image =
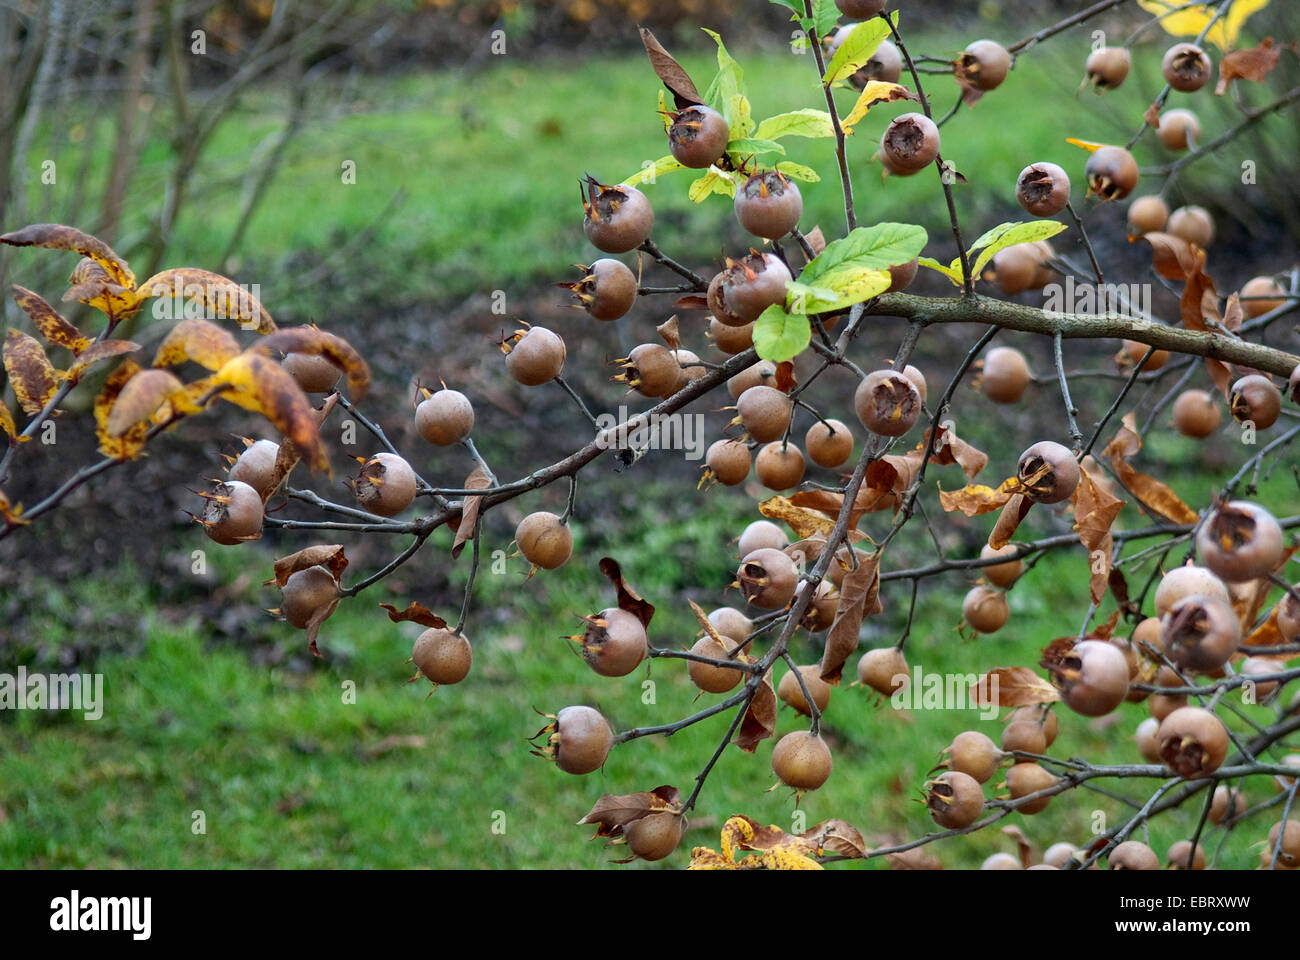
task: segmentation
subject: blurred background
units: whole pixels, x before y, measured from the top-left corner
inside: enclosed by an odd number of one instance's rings
[[[755,118],[823,104],[811,55],[794,51],[787,9],[755,0],[558,0],[554,2],[11,2],[0,13],[0,228],[60,221],[104,238],[144,277],[165,266],[199,266],[253,285],[280,326],[313,321],[353,342],[377,376],[367,411],[434,482],[458,485],[473,464],[460,450],[428,452],[411,424],[412,383],[445,381],[475,399],[478,447],[501,474],[523,476],[589,439],[586,423],[559,389],[523,389],[504,376],[493,340],[522,318],[554,328],[568,339],[566,376],[593,409],[647,406],[609,383],[609,361],[652,337],[668,306],[644,301],[616,325],[595,325],[553,287],[596,255],[583,237],[575,182],[585,173],[615,183],[667,152],[637,25],[649,26],[704,89],[716,66],[713,28],[742,65]],[[402,686],[413,632],[389,623],[373,604],[418,599],[444,614],[458,607],[467,564],[451,562],[444,530],[408,568],[340,609],[321,634],[327,660],[312,660],[300,633],[269,617],[271,560],[314,541],[269,530],[259,543],[217,549],[184,514],[242,436],[269,436],[265,422],[226,404],[155,441],[145,460],[108,472],[38,524],[0,542],[0,668],[103,671],[108,700],[103,721],[0,712],[0,866],[603,866],[612,857],[572,825],[601,793],[689,784],[723,730],[707,722],[662,742],[641,741],[616,751],[602,774],[569,779],[526,752],[542,711],[590,701],[623,727],[669,720],[691,711],[694,689],[671,663],[656,663],[657,703],[645,704],[635,680],[599,682],[560,638],[612,599],[595,563],[610,554],[660,610],[651,639],[673,645],[694,636],[686,597],[709,609],[733,601],[734,540],[767,494],[757,487],[693,494],[698,467],[673,453],[650,454],[621,476],[602,462],[582,475],[572,563],[527,582],[521,557],[479,580],[469,629],[477,660],[469,681],[424,700],[422,685]],[[944,126],[944,154],[969,181],[954,190],[967,237],[1023,215],[1013,200],[1016,175],[1028,163],[1051,159],[1069,171],[1109,281],[1152,283],[1147,255],[1126,241],[1123,207],[1083,199],[1083,153],[1065,138],[1124,143],[1161,87],[1160,57],[1173,40],[1129,3],[1022,52],[1008,82]],[[1300,205],[1294,161],[1300,141],[1293,111],[1266,120],[1163,187],[1169,205],[1201,204],[1217,221],[1208,265],[1222,292],[1295,265]],[[828,718],[837,774],[802,806],[810,824],[839,815],[882,844],[928,828],[918,789],[937,752],[972,716],[882,710],[860,689],[838,689]],[[953,575],[923,585],[910,647],[916,663],[961,672],[1023,662],[1088,608],[1083,550],[1047,558],[1011,595],[1012,625],[966,645],[954,633],[967,580]],[[907,3],[899,25],[912,53],[948,59],[982,36],[1008,45],[1086,6],[1084,2]],[[961,434],[990,453],[987,483],[1011,473],[1021,446],[1062,427],[1048,344],[1012,333],[998,339],[1025,350],[1040,381],[1018,408],[997,407],[963,387],[952,410]],[[918,221],[931,233],[927,254],[945,262],[956,254],[933,177],[882,179],[873,148],[897,105],[874,109],[849,143],[859,222]],[[692,205],[682,172],[649,187],[660,248],[707,275],[750,244],[721,197]],[[712,776],[686,846],[711,843],[730,812],[789,827],[794,801],[770,787],[769,745],[750,758],[730,750]],[[1239,443],[1186,441],[1160,421],[1143,450],[1144,465],[1198,506],[1242,461]],[[70,397],[54,449],[22,449],[4,492],[28,503],[94,455],[91,382]],[[1207,142],[1300,81],[1290,50],[1268,80],[1216,98],[1210,88],[1170,102],[1197,112]],[[844,218],[830,141],[787,140],[790,157],[823,175],[804,187],[805,224],[839,236]],[[68,253],[0,247],[0,277],[56,301],[75,261]],[[1022,825],[1040,845],[1086,837],[1094,805],[1117,817],[1124,805],[1099,795],[1064,799]],[[1135,706],[1113,726],[1061,718],[1070,753],[1132,760],[1131,730],[1145,713]],[[1095,29],[1134,52],[1126,85],[1100,96],[1080,83]],[[927,332],[915,358],[937,394],[980,331],[957,327]],[[563,507],[564,490],[550,489],[498,508],[486,519],[486,548],[505,550],[523,513]],[[1296,5],[1278,0],[1247,21],[1240,46],[1297,36]],[[972,866],[1011,842],[990,833],[931,848],[946,866]],[[992,520],[944,517],[937,524],[950,554],[976,554]],[[907,619],[907,589],[886,587],[886,613],[867,625],[868,645],[892,642]],[[1108,406],[1118,381],[1081,379],[1075,397],[1085,433]],[[859,345],[861,364],[892,355],[905,324],[883,317]],[[376,569],[401,548],[373,537],[346,543],[355,577]],[[1116,343],[1067,344],[1070,369],[1113,371]],[[849,421],[851,381],[827,374],[814,401]],[[341,497],[353,452],[334,447],[334,478],[312,478],[314,490]],[[918,534],[891,549],[897,568],[932,559],[934,545]],[[128,331],[149,356],[168,326],[144,312]],[[683,315],[683,345],[718,360],[694,313]],[[951,77],[927,75],[936,113],[958,98]],[[1177,159],[1148,134],[1134,151],[1143,167]],[[1283,471],[1260,478],[1261,499],[1288,494]],[[1033,536],[1069,530],[1069,518],[1043,513]],[[946,295],[948,282],[923,270],[914,291]],[[1156,288],[1156,312],[1176,319],[1177,296]],[[1163,390],[1137,389],[1138,422]],[[1225,857],[1245,863],[1245,835],[1230,838]],[[1278,327],[1270,341],[1296,351],[1295,331]],[[1071,231],[1056,250],[1086,263]],[[6,300],[6,324],[28,330],[30,322]],[[726,425],[720,399],[706,410],[711,430]],[[191,813],[206,811],[208,834],[192,834]],[[100,315],[77,307],[68,318],[92,326]],[[803,663],[819,656],[816,640],[801,639]],[[341,703],[340,686],[354,681],[358,703]],[[1242,162],[1256,164],[1256,182],[1242,183]],[[1127,509],[1120,525],[1146,522]]]

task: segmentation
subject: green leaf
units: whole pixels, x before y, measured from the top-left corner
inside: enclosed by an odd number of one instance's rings
[[[731,57],[718,33],[707,28],[703,30],[713,38],[718,48],[717,57],[719,68],[704,96],[705,101],[715,109],[722,113],[733,133],[737,130],[739,118],[736,113],[737,105],[736,97],[743,94],[743,71],[738,63]]]
[[[729,142],[726,149],[726,153],[734,157],[745,157],[772,154],[784,155],[786,152],[784,147],[776,141],[764,139],[751,138],[749,139],[736,139]]]
[[[821,253],[806,265],[798,279],[808,313],[818,313],[840,309],[871,298],[883,292],[892,282],[887,268],[915,259],[928,241],[927,234],[922,227],[910,224],[882,223],[869,227],[857,228],[844,238],[829,243]],[[807,291],[818,289],[833,291],[834,298],[826,298]]]
[[[658,114],[664,126],[665,134],[669,131],[672,125],[672,112],[668,109],[665,89],[661,86],[658,92]]]
[[[659,175],[686,168],[672,156],[668,155],[652,162],[648,160],[644,162],[641,170],[622,181],[622,185],[633,186],[643,183],[655,183]]]
[[[710,166],[708,172],[702,177],[693,182],[688,192],[689,199],[695,203],[700,203],[709,196],[715,193],[734,198],[737,188],[737,184],[732,174],[725,172],[714,166]]]
[[[834,129],[830,114],[826,111],[811,109],[802,109],[769,117],[761,122],[754,134],[756,138],[773,140],[788,136],[797,136],[811,138],[826,138],[834,136]]]
[[[787,294],[786,305],[788,312],[803,314],[820,312],[819,304],[836,302],[838,295],[836,291],[826,287],[813,286],[796,281],[790,281],[787,285]]]
[[[730,137],[735,138],[749,138],[754,130],[754,123],[752,119],[750,102],[744,94],[736,94],[732,99],[732,112],[736,119],[729,129]]]
[[[803,4],[798,0],[768,0],[773,4],[785,7],[793,12],[792,20],[797,19],[803,15]]]
[[[962,286],[962,274],[960,268],[960,260],[954,261],[956,269],[952,266],[946,266],[931,258],[927,257],[918,257],[919,265],[924,266],[937,271],[947,276],[956,286]]]
[[[822,82],[827,85],[836,83],[849,77],[864,65],[876,52],[882,40],[890,34],[889,26],[879,17],[863,22],[854,27],[838,48],[833,58],[827,66]],[[890,15],[896,20],[897,11]]]
[[[774,304],[766,309],[758,318],[754,326],[753,340],[758,357],[776,363],[791,359],[807,348],[811,338],[811,326],[807,315],[789,313],[779,304]]]
[[[815,171],[808,167],[791,161],[783,161],[776,164],[776,169],[792,179],[813,183],[819,182],[821,178]]]
[[[1051,220],[1038,220],[1027,222],[1001,224],[982,235],[972,246],[970,252],[983,247],[978,257],[972,265],[972,276],[978,277],[982,269],[997,252],[1011,246],[1023,243],[1030,243],[1050,238],[1066,229],[1065,224]]]
[[[833,32],[839,17],[840,13],[833,0],[814,0],[813,7],[813,22],[818,38],[828,37]]]

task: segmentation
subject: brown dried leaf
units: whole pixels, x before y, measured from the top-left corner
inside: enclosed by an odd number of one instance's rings
[[[804,832],[801,836],[812,843],[815,855],[829,853],[851,858],[864,858],[870,851],[860,831],[842,819],[829,819],[818,824]]]
[[[842,677],[843,664],[859,645],[859,635],[863,618],[881,613],[883,608],[879,598],[879,572],[880,550],[860,559],[857,569],[846,572],[840,586],[840,601],[828,633],[820,667],[820,676],[823,681],[838,686]]]
[[[1072,496],[1075,518],[1073,527],[1089,554],[1090,592],[1092,603],[1099,604],[1104,596],[1109,579],[1113,541],[1110,530],[1124,505],[1124,501],[1107,492],[1098,482],[1098,478],[1081,466],[1079,483]]]
[[[217,371],[241,352],[238,341],[228,331],[205,319],[185,319],[177,323],[169,332],[160,345],[154,360],[154,367],[172,366],[190,360],[212,371]]]
[[[0,398],[0,429],[12,439],[18,442],[25,442],[31,439],[28,437],[20,436],[17,426],[10,411],[5,403]]]
[[[95,401],[94,412],[99,450],[104,456],[119,460],[136,459],[143,448],[149,426],[147,422],[139,422],[120,436],[111,435],[108,429],[109,415],[122,389],[141,369],[136,363],[128,358],[118,365],[108,377]]]
[[[987,542],[994,549],[1000,549],[1006,545],[1014,535],[1019,525],[1033,505],[1033,501],[1025,498],[1023,494],[1015,494],[1008,500],[991,532]]]
[[[776,825],[762,825],[754,819],[744,815],[737,814],[730,817],[728,823],[737,819],[747,821],[749,830],[737,831],[734,841],[734,846],[739,849],[769,851],[782,849],[793,851],[804,856],[813,856],[817,854],[816,843],[806,835],[790,835]]]
[[[108,417],[106,426],[108,434],[113,437],[120,437],[133,427],[151,417],[172,394],[183,387],[181,381],[168,371],[150,368],[141,370],[125,383],[113,404]]]
[[[387,611],[390,622],[413,622],[429,628],[446,628],[447,624],[445,620],[417,601],[410,601],[405,609],[400,611],[392,605],[380,602],[379,606]]]
[[[638,617],[644,627],[648,628],[656,608],[643,598],[627,584],[623,577],[620,565],[613,558],[605,557],[599,561],[599,571],[610,580],[617,592],[617,603],[618,607]]]
[[[664,341],[670,350],[675,351],[679,350],[681,345],[678,324],[678,316],[675,314],[656,328],[657,333]]]
[[[92,342],[91,338],[86,337],[73,325],[64,318],[46,301],[33,291],[16,284],[12,286],[14,300],[32,321],[36,328],[51,345],[63,347],[76,354],[87,348]]]
[[[677,310],[710,310],[706,296],[700,295],[686,295],[674,302],[672,309]]]
[[[57,391],[58,381],[57,375],[46,354],[43,345],[33,337],[14,328],[9,328],[2,352],[3,364],[20,405],[30,417],[39,414]]]
[[[995,668],[979,679],[970,689],[977,705],[984,708],[994,703],[1003,707],[1014,707],[1055,702],[1060,699],[1060,693],[1056,687],[1027,667]]]
[[[308,547],[282,558],[277,559],[274,563],[274,577],[262,584],[268,586],[273,584],[278,587],[283,587],[292,574],[314,566],[324,566],[332,574],[337,584],[348,563],[343,545],[335,544]]]
[[[1143,118],[1146,124],[1154,129],[1159,127],[1160,104],[1154,101],[1143,114]]]
[[[178,298],[188,303],[201,305],[207,316],[236,321],[242,328],[254,330],[262,334],[272,333],[276,327],[270,315],[256,297],[229,278],[212,272],[195,268],[184,267],[164,270],[145,281],[139,288],[138,295],[141,300],[153,297]]]
[[[794,369],[793,361],[786,360],[778,364],[775,373],[775,388],[788,394],[796,388],[798,383]]]
[[[129,289],[134,288],[135,278],[127,263],[105,243],[97,238],[70,227],[57,224],[42,223],[29,226],[0,236],[0,242],[16,246],[28,246],[75,251],[99,264],[111,277],[115,283]]]
[[[657,40],[651,31],[642,27],[639,32],[652,67],[656,74],[673,95],[676,108],[680,110],[692,105],[700,105],[704,102],[688,74]]]
[[[626,795],[604,795],[599,798],[588,813],[577,824],[598,824],[599,828],[595,836],[620,836],[625,826],[653,813],[670,812],[681,812],[680,792],[674,786],[664,785],[652,791],[644,791]]]
[[[7,526],[14,526],[25,525],[29,522],[21,517],[23,507],[21,504],[13,505],[6,494],[0,490],[0,519],[4,520]]]
[[[1258,47],[1235,50],[1226,54],[1220,64],[1220,74],[1215,90],[1216,95],[1223,95],[1231,81],[1238,78],[1253,82],[1262,82],[1277,65],[1280,57],[1280,48],[1275,48],[1273,37],[1266,37]]]
[[[482,496],[465,496],[463,502],[462,512],[456,522],[454,541],[451,550],[452,559],[456,559],[463,550],[465,544],[474,536],[478,521],[479,511],[482,501]],[[480,466],[476,466],[464,483],[464,489],[486,489],[492,485],[492,477]]]
[[[266,489],[262,502],[267,503],[285,481],[302,457],[292,439],[283,438],[280,444],[271,480]],[[338,402],[338,394],[330,394],[319,409],[312,410],[318,429]]]
[[[136,291],[112,282],[92,281],[69,287],[60,298],[62,302],[80,302],[99,310],[109,316],[119,318],[132,314],[139,308],[142,299]]]
[[[1123,485],[1146,506],[1174,523],[1196,523],[1199,516],[1179,498],[1167,485],[1138,471],[1127,463],[1126,459],[1141,450],[1141,439],[1136,430],[1135,414],[1129,411],[1122,419],[1122,426],[1103,451],[1103,455],[1108,457]]]
[[[811,565],[816,563],[827,545],[827,540],[822,537],[808,537],[789,544],[782,550],[799,565]]]
[[[66,379],[74,383],[78,382],[82,374],[91,366],[104,360],[140,349],[140,345],[130,341],[114,339],[109,339],[95,342],[77,355],[75,362],[64,375]]]
[[[960,438],[951,430],[941,426],[937,430],[931,462],[943,466],[950,465],[955,463],[961,466],[968,480],[972,480],[987,464],[989,456]]]
[[[253,347],[269,354],[273,351],[305,353],[322,356],[341,369],[347,376],[348,389],[354,400],[363,399],[368,390],[371,375],[368,364],[350,344],[342,338],[310,324],[276,331],[268,336]]]
[[[312,406],[295,379],[279,364],[260,352],[249,350],[231,359],[214,375],[214,383],[228,385],[232,388],[221,393],[223,399],[263,415],[278,429],[293,441],[313,469],[327,470],[329,465]]]
[[[772,736],[776,726],[777,700],[769,671],[757,687],[754,696],[750,702],[735,741],[736,745],[744,752],[753,753],[759,742]]]
[[[1241,304],[1239,292],[1232,292],[1227,299],[1223,317],[1220,322],[1226,329],[1236,332],[1240,327],[1244,318],[1244,311]]]
[[[817,225],[803,237],[815,255],[819,255],[825,249],[827,242],[821,227]]]
[[[1170,280],[1184,280],[1202,271],[1205,263],[1205,252],[1182,238],[1166,233],[1153,231],[1145,234],[1138,238],[1149,243],[1153,254],[1153,266],[1160,275]]]
[[[314,611],[308,621],[305,630],[312,655],[319,658],[324,657],[317,645],[317,639],[320,628],[323,624],[335,611],[340,603],[339,598],[335,598]]]
[[[1013,839],[1017,846],[1018,854],[1024,870],[1033,865],[1031,844],[1019,826],[1011,825],[1002,828],[1002,832]]]

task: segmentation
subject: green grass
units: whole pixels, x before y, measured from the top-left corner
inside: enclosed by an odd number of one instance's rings
[[[658,490],[621,530],[644,530],[633,550],[590,526],[577,529],[578,562],[525,583],[518,558],[500,575],[483,569],[469,629],[476,661],[469,679],[426,698],[427,684],[404,685],[413,627],[391,625],[373,605],[408,599],[379,588],[345,604],[326,625],[320,642],[328,657],[303,669],[301,634],[284,626],[281,641],[295,654],[276,666],[254,665],[244,651],[206,643],[203,623],[158,607],[129,567],[67,588],[52,585],[44,637],[53,649],[80,636],[58,612],[94,605],[101,613],[146,609],[147,650],[139,657],[104,656],[94,667],[106,676],[103,720],[9,712],[0,724],[0,865],[7,867],[602,867],[615,857],[573,824],[599,795],[676,784],[686,792],[725,728],[724,715],[671,737],[642,739],[616,749],[601,773],[570,778],[529,753],[525,739],[544,724],[537,713],[584,701],[600,707],[618,728],[670,722],[717,698],[696,699],[681,664],[662,660],[621,680],[597,678],[558,638],[577,629],[577,616],[608,604],[611,591],[594,570],[594,558],[609,552],[623,559],[626,575],[659,609],[650,633],[659,645],[687,644],[695,631],[684,597],[710,608],[729,599],[721,588],[732,566],[730,536],[745,520],[739,500],[715,496],[713,510],[693,514]],[[842,687],[834,692],[824,727],[836,759],[832,779],[798,806],[808,825],[836,816],[860,826],[875,845],[922,835],[931,824],[915,797],[940,748],[964,728],[998,732],[998,724],[955,710],[895,710],[858,688]],[[929,581],[922,588],[907,656],[928,671],[975,674],[996,665],[1033,664],[1047,639],[1072,631],[1087,605],[1083,553],[1074,551],[1045,558],[1011,594],[1012,621],[1001,633],[964,642],[955,632],[965,580],[957,575]],[[717,829],[729,814],[741,812],[788,829],[798,825],[790,791],[772,790],[769,740],[752,757],[728,747],[708,782],[685,846],[716,845]],[[1126,808],[1110,797],[1083,791],[1057,798],[1043,815],[1010,817],[1042,848],[1059,839],[1086,840],[1098,816],[1113,825]],[[1061,736],[1052,754],[1115,762],[1135,761],[1130,732],[1146,711],[1126,704],[1113,727],[1061,711]],[[949,867],[972,866],[1011,843],[995,830],[930,847]],[[903,627],[907,590],[895,583],[885,588],[886,613],[866,625],[866,646],[889,643]],[[250,569],[255,582],[271,562],[264,550],[253,547],[211,552],[219,585]],[[1265,835],[1267,814],[1232,834],[1219,864],[1252,866],[1251,844]],[[1150,839],[1159,852],[1193,828],[1196,810],[1191,806],[1154,824]],[[273,606],[274,592],[253,587],[227,602]],[[793,649],[802,663],[817,657],[815,646],[800,638]],[[805,723],[783,707],[778,736]],[[486,547],[504,546],[509,534],[492,523]],[[377,753],[372,750],[395,736],[422,739]],[[1042,534],[1050,518],[1030,516],[1025,534]],[[439,563],[447,544],[442,536],[422,563]],[[1248,787],[1252,802],[1272,795],[1269,784]],[[206,834],[192,833],[193,812],[203,811]],[[1141,798],[1136,782],[1120,783],[1118,792]],[[1263,491],[1266,502],[1282,488],[1275,477]],[[355,683],[355,703],[344,702],[348,683]],[[1221,836],[1211,829],[1206,842],[1212,852]],[[682,866],[685,849],[662,865]],[[1258,721],[1270,713],[1259,706],[1248,711]]]

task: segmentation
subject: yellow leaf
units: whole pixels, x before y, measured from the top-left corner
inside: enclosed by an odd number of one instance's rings
[[[31,318],[35,327],[51,345],[63,347],[76,354],[89,347],[93,340],[84,336],[46,301],[33,291],[15,284],[13,287],[15,303]]]
[[[47,358],[44,348],[36,338],[10,327],[3,349],[3,365],[8,374],[16,396],[24,411],[30,415],[38,415],[57,391],[57,374]]]
[[[215,324],[203,319],[185,319],[175,325],[160,345],[154,360],[154,367],[165,367],[191,360],[210,370],[218,370],[241,352],[238,343],[230,333]]]
[[[126,353],[132,352],[139,349],[139,345],[131,341],[109,339],[96,342],[84,350],[77,354],[76,363],[62,376],[69,381],[76,382],[87,368],[101,361]]]
[[[945,512],[959,510],[969,517],[991,512],[1004,506],[1008,501],[1020,488],[1019,477],[1010,477],[1003,481],[996,489],[980,484],[969,484],[965,487],[954,491],[945,491],[940,488],[939,495],[941,505]]]
[[[212,378],[215,384],[229,385],[231,389],[221,393],[222,398],[264,416],[296,444],[313,469],[328,469],[328,462],[311,404],[293,377],[277,362],[257,351],[249,350],[231,359]]]
[[[243,328],[266,334],[273,332],[276,327],[270,315],[255,296],[229,278],[209,271],[186,267],[164,270],[145,281],[139,288],[140,298],[160,297],[182,301],[199,306],[210,316],[220,319],[233,319]]]
[[[763,864],[766,869],[773,870],[824,870],[823,866],[819,863],[790,849],[782,848],[775,848],[765,852],[763,856]]]
[[[110,434],[108,427],[111,411],[124,386],[141,370],[133,360],[126,359],[110,374],[94,404],[94,412],[100,451],[104,456],[119,460],[136,459],[143,448],[149,426],[147,420],[137,423],[120,436]]]
[[[1185,4],[1172,0],[1137,0],[1140,7],[1160,18],[1160,25],[1171,36],[1195,38],[1201,34],[1217,13],[1218,4],[1201,4],[1181,9]],[[1247,18],[1268,5],[1269,0],[1233,0],[1227,13],[1213,24],[1204,38],[1222,51],[1235,48],[1242,25]]]
[[[734,862],[736,848],[753,839],[754,833],[754,828],[752,823],[748,818],[740,816],[733,816],[727,820],[721,831],[721,847],[723,857],[730,862]]]
[[[140,371],[125,383],[113,403],[105,424],[107,433],[110,437],[119,438],[129,430],[152,416],[172,394],[182,388],[182,382],[168,371],[159,369],[146,369]]]
[[[22,442],[25,442],[31,438],[20,436],[12,414],[6,405],[0,400],[0,429],[12,439]]]
[[[125,260],[119,257],[104,241],[68,226],[47,223],[33,225],[0,236],[0,242],[16,246],[31,246],[74,251],[92,259],[102,267],[115,283],[126,289],[133,289],[135,284],[134,276]]]
[[[852,134],[854,128],[867,114],[871,106],[881,102],[890,102],[917,98],[908,89],[896,83],[877,80],[871,80],[866,83],[850,113],[841,122],[841,126],[846,134]]]
[[[759,504],[760,513],[767,518],[786,522],[800,539],[806,539],[816,534],[829,534],[835,526],[834,521],[825,515],[797,506],[784,496],[776,496]]]
[[[713,849],[704,847],[696,847],[691,850],[691,855],[687,870],[726,870],[735,869],[735,865]]]

